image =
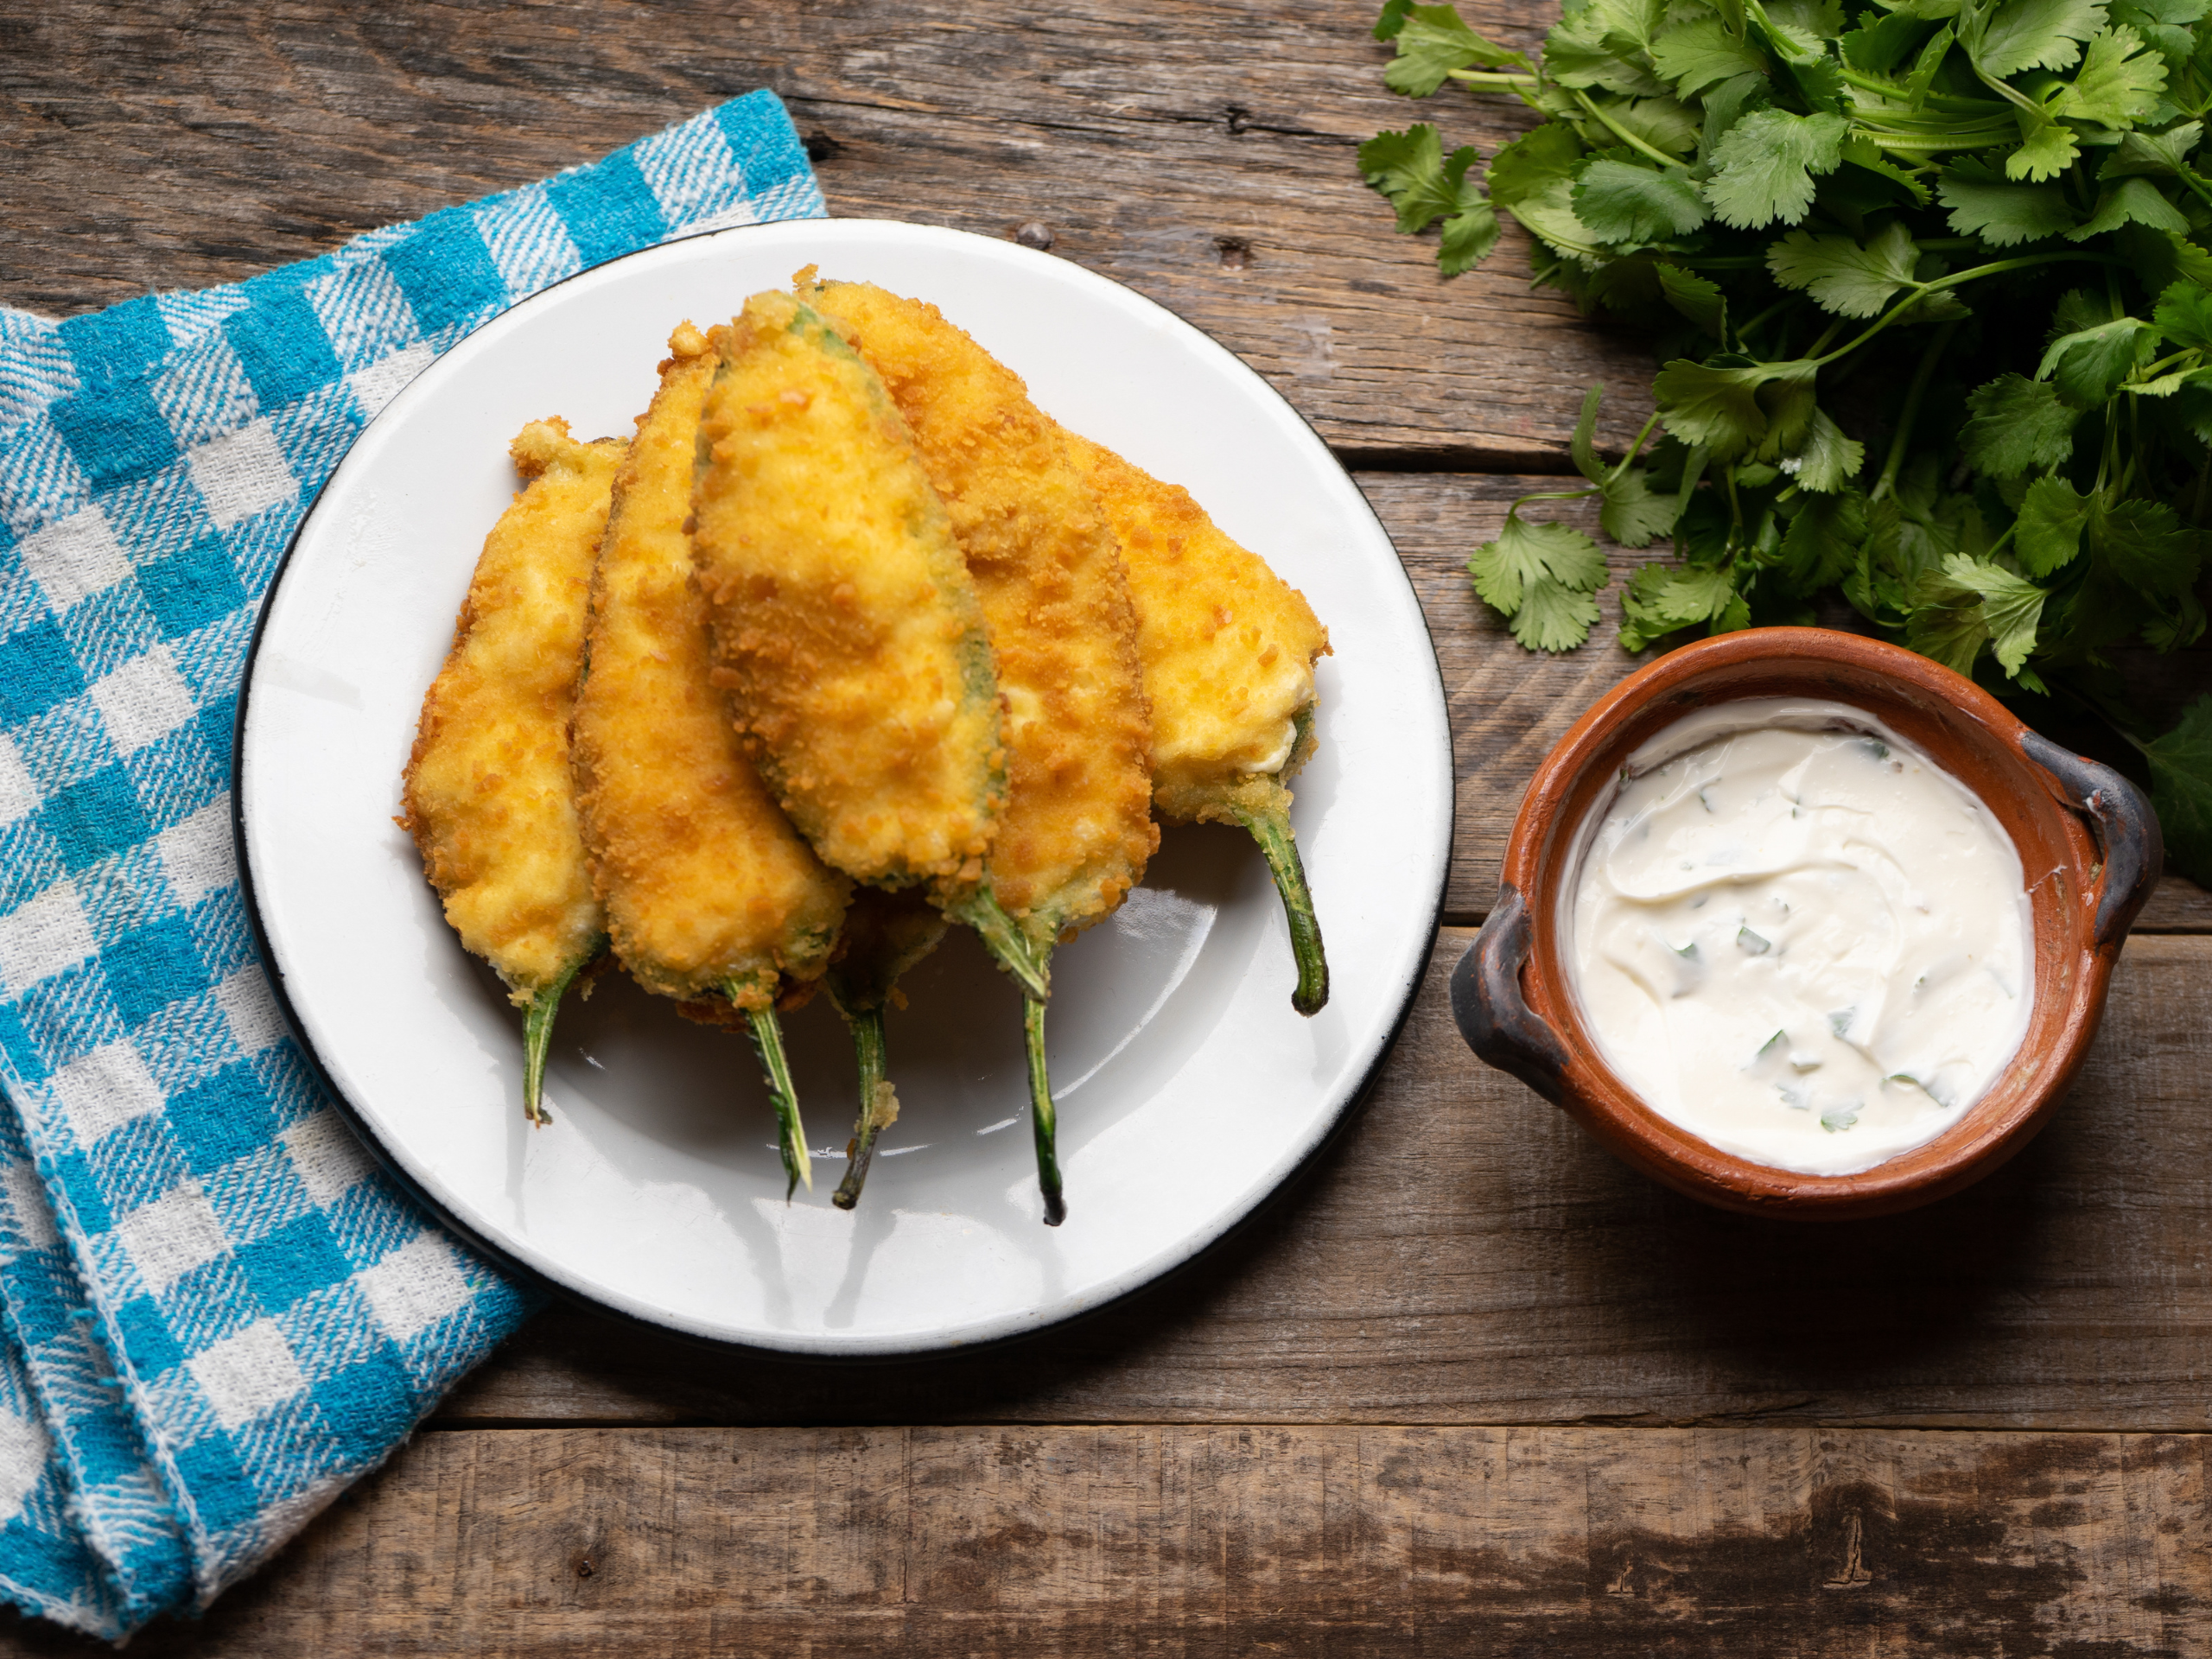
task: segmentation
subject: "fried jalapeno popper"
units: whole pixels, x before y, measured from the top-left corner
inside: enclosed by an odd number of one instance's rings
[[[987,861],[991,889],[1020,925],[1039,963],[1047,963],[1055,942],[1109,915],[1141,877],[1159,836],[1151,819],[1150,732],[1131,604],[1116,537],[1069,455],[1060,429],[1030,402],[1023,383],[932,307],[866,284],[810,283],[802,272],[801,296],[847,333],[880,377],[913,434],[925,471],[945,506],[983,607],[1007,709],[1008,795],[1004,817]],[[1027,990],[1024,1022],[1037,1156],[1048,1225],[1065,1217],[1044,1041],[1044,994]]]
[[[925,887],[932,903],[966,919],[1042,987],[1022,934],[991,894],[983,864],[1004,801],[999,695],[982,612],[949,522],[915,455],[912,436],[874,374],[821,319],[785,296],[757,295],[728,328],[714,331],[721,359],[702,412],[691,556],[711,614],[716,683],[728,689],[746,748],[796,824],[827,862],[877,887]],[[935,941],[935,923],[868,900],[855,916],[831,990],[852,1031],[862,1086],[851,1166],[837,1197],[855,1202],[877,1134],[887,1121],[882,1014],[896,977]]]
[[[591,573],[624,445],[576,442],[558,417],[526,425],[510,447],[516,467],[527,481],[486,537],[456,625],[454,644],[425,697],[404,783],[402,825],[414,838],[448,919],[467,949],[492,964],[525,1015],[524,1107],[533,1123],[547,1122],[539,1096],[555,1015],[565,990],[606,944],[603,915],[592,888],[570,784],[568,724],[585,631]]]
[[[807,1149],[776,1013],[779,988],[814,981],[823,972],[846,908],[850,882],[823,866],[775,804],[743,750],[719,691],[712,685],[706,608],[693,578],[688,524],[700,411],[718,361],[705,334],[686,323],[672,336],[659,387],[613,485],[612,507],[592,583],[590,626],[573,725],[573,754],[583,840],[617,957],[643,988],[682,1001],[723,997],[747,1023],[777,1112],[788,1191],[811,1180]]]
[[[1328,976],[1321,935],[1287,816],[1293,797],[1285,785],[1313,751],[1313,664],[1329,651],[1327,634],[1301,594],[1218,529],[1185,489],[1160,482],[1102,447],[1070,434],[1071,450],[1121,541],[1137,615],[1139,644],[1152,712],[1154,802],[1167,822],[1229,822],[1251,833],[1265,855],[1285,906],[1298,973],[1292,1004],[1301,1014],[1314,1014],[1328,1000]]]
[[[785,296],[757,295],[729,327],[715,331],[722,358],[702,413],[692,554],[712,623],[716,683],[731,691],[746,747],[797,826],[826,861],[863,882],[897,887],[925,881],[943,890],[979,884],[1005,791],[997,690],[981,610],[946,517],[915,456],[911,437],[874,375],[822,320]]]

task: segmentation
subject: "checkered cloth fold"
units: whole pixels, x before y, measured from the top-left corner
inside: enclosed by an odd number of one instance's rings
[[[308,504],[365,423],[434,357],[504,308],[583,268],[683,233],[824,212],[819,191],[782,106],[765,92],[738,99],[555,179],[365,236],[329,255],[205,292],[156,295],[59,323],[0,309],[0,1596],[85,1631],[119,1637],[159,1611],[199,1606],[264,1560],[346,1484],[387,1456],[447,1388],[527,1315],[531,1298],[430,1222],[363,1153],[286,1033],[250,938],[230,834],[232,720],[256,608]]]

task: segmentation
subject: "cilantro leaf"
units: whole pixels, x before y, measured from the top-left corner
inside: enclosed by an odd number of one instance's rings
[[[1486,175],[1491,200],[1497,206],[1516,211],[1523,201],[1534,200],[1553,185],[1569,181],[1573,164],[1585,151],[1571,128],[1548,123],[1497,150]],[[1367,167],[1365,146],[1362,146],[1361,166]]]
[[[1496,245],[1501,232],[1494,211],[1486,201],[1478,201],[1444,222],[1439,249],[1439,266],[1443,276],[1456,276],[1480,263]]]
[[[1763,25],[1768,31],[1778,30],[1792,39],[1803,52],[1818,52],[1823,42],[1839,38],[1845,28],[1845,12],[1842,0],[1769,0],[1764,8]]]
[[[1561,178],[1538,192],[1511,204],[1514,214],[1525,228],[1564,256],[1593,270],[1606,267],[1610,254],[1598,245],[1598,239],[1574,213],[1569,181]]]
[[[2057,101],[2057,115],[2121,129],[2151,113],[2167,82],[2167,65],[2157,53],[2146,50],[2132,28],[2113,27],[2090,41],[2071,86]]]
[[[2031,468],[2048,468],[2063,464],[2072,454],[2072,430],[2080,415],[2063,403],[2055,386],[2009,372],[1975,390],[1967,399],[1973,416],[1961,430],[1961,447],[1969,466],[1993,478],[2011,478]]]
[[[1584,0],[1584,3],[1568,10],[1547,36],[1542,57],[1546,73],[1561,86],[1572,87],[1599,86],[1625,95],[1662,95],[1669,89],[1638,60],[1647,54],[1664,15],[1664,0]]]
[[[1910,614],[1907,624],[1907,643],[1911,649],[1938,662],[1961,674],[1971,677],[1982,647],[1992,638],[1980,593],[1971,588],[1948,582],[1940,583]]]
[[[2110,569],[2130,586],[2146,595],[2179,597],[2194,587],[2200,563],[2197,532],[2183,525],[2172,508],[2163,503],[2129,498],[2107,507],[2094,502],[2090,523],[2091,536]]]
[[[2130,175],[2103,189],[2090,220],[2066,233],[2069,240],[2079,242],[2131,222],[2145,225],[2158,230],[2185,234],[2190,222],[2147,178]]]
[[[1858,549],[1866,534],[1866,497],[1852,490],[1807,496],[1790,522],[1782,542],[1783,571],[1798,592],[1808,594],[1840,581],[1855,563]]]
[[[1740,363],[1710,365],[1678,359],[1666,365],[1654,380],[1653,394],[1667,430],[1687,443],[1707,445],[1715,459],[1732,459],[1765,436],[1769,420],[1757,397],[1757,390],[1772,377],[1764,365]]]
[[[1624,649],[1637,652],[1663,635],[1682,628],[1722,619],[1732,602],[1739,603],[1732,575],[1726,570],[1645,565],[1637,570],[1623,593],[1621,643]]]
[[[1864,246],[1845,236],[1816,236],[1803,231],[1792,231],[1768,249],[1767,265],[1776,281],[1785,288],[1806,289],[1824,309],[1844,317],[1874,317],[1900,289],[1914,285],[1913,272],[1917,251],[1904,224],[1894,221]]]
[[[1713,173],[1704,191],[1722,222],[1736,228],[1759,228],[1777,220],[1793,225],[1803,218],[1815,196],[1814,175],[1831,173],[1839,163],[1849,123],[1835,114],[1799,116],[1768,108],[1746,116],[1723,137],[1713,153]]]
[[[1847,164],[1871,173],[1904,190],[1915,206],[1925,207],[1931,198],[1928,188],[1919,178],[1887,161],[1879,147],[1862,134],[1854,133],[1844,144],[1843,159]]]
[[[1942,205],[1950,210],[1948,225],[1958,234],[1977,236],[1993,247],[2007,247],[2056,235],[2078,223],[2079,216],[2068,203],[2063,187],[2057,184],[2027,184],[2005,181],[1997,171],[1974,160],[1961,160],[1945,169],[1939,179],[1938,194]]]
[[[1921,107],[1958,35],[1955,22],[1947,22],[1923,48],[1906,82],[1906,90],[1910,108],[1917,111]]]
[[[2036,380],[2053,382],[2067,402],[2085,410],[2107,401],[2136,363],[2145,334],[2156,335],[2152,326],[2132,316],[2121,316],[2106,323],[2064,334],[2050,345],[2037,371]]]
[[[1679,512],[1680,498],[1677,494],[1656,492],[1649,487],[1646,468],[1632,466],[1605,485],[1599,525],[1607,537],[1624,548],[1641,548],[1672,529]]]
[[[1392,90],[1417,99],[1433,94],[1453,70],[1470,67],[1528,70],[1530,66],[1524,54],[1494,43],[1466,26],[1452,6],[1411,4],[1402,10],[1394,33],[1398,55],[1385,71],[1384,82]]]
[[[1603,384],[1592,385],[1586,392],[1569,442],[1569,456],[1581,475],[1593,484],[1603,485],[1608,471],[1596,453],[1594,443],[1595,426],[1604,392]]]
[[[2134,130],[2124,133],[2098,171],[2100,181],[2133,175],[2173,176],[2177,175],[2202,136],[2202,124],[2194,121],[2179,124],[2159,135]]]
[[[2075,558],[2090,505],[2065,479],[2047,475],[2031,483],[2018,513],[2015,548],[2018,563],[2031,576],[2044,577],[2052,575]]]
[[[1575,470],[1595,485],[1605,503],[1597,512],[1597,526],[1622,546],[1645,546],[1656,536],[1675,528],[1675,496],[1654,493],[1643,467],[1622,467],[1618,476],[1597,457],[1597,404],[1607,391],[1599,384],[1581,394],[1581,414],[1566,443],[1566,453],[1575,458]]]
[[[1847,438],[1823,410],[1812,410],[1803,438],[1796,453],[1780,461],[1782,470],[1794,475],[1802,489],[1823,493],[1841,490],[1859,473],[1864,462],[1864,444]]]
[[[1942,561],[1942,576],[1954,588],[1975,595],[1980,622],[2007,676],[2016,676],[2034,648],[2039,620],[2047,595],[2045,590],[2027,579],[1988,561],[1954,553]]]
[[[2202,884],[2212,885],[2212,694],[2190,704],[2174,729],[2144,748],[2152,779],[2152,803],[2164,836],[2167,855],[2174,867]]]
[[[1926,22],[1908,13],[1892,12],[1884,15],[1860,13],[1860,27],[1843,36],[1840,44],[1845,61],[1862,73],[1877,76],[1889,76],[1904,58],[1916,48],[1929,31]]]
[[[2171,71],[2177,74],[2185,67],[2194,51],[2196,41],[2187,25],[2199,22],[2206,10],[2206,0],[2113,0],[2109,9],[2112,22],[2129,25],[2166,59]]]
[[[2177,282],[2169,286],[2161,295],[2153,315],[2154,322],[2164,338],[2178,346],[2212,350],[2212,294],[2193,282]]]
[[[1715,283],[1671,264],[1661,264],[1653,267],[1664,297],[1671,307],[1717,340],[1726,340],[1726,300]]]
[[[2058,123],[2019,111],[2018,121],[2023,143],[2005,158],[2004,170],[2008,179],[2041,181],[2050,180],[2069,166],[2080,153],[2073,131]]]
[[[1707,220],[1707,210],[1685,168],[1661,169],[1607,156],[1599,156],[1582,165],[1572,196],[1576,215],[1599,238],[1609,243],[1643,245],[1694,232]]]
[[[1409,233],[1421,232],[1440,217],[1446,219],[1440,259],[1445,275],[1454,275],[1472,266],[1489,252],[1500,234],[1497,219],[1480,188],[1465,177],[1477,154],[1471,147],[1463,147],[1444,158],[1435,127],[1420,123],[1405,132],[1383,132],[1361,145],[1357,159],[1368,182],[1391,200],[1397,211],[1398,230]]]
[[[1397,228],[1407,234],[1424,230],[1438,218],[1462,212],[1467,195],[1480,200],[1480,188],[1465,184],[1465,175],[1477,156],[1471,147],[1464,146],[1445,159],[1437,128],[1423,122],[1403,131],[1382,131],[1360,146],[1357,160],[1367,182],[1390,200],[1398,211]]]
[[[1638,99],[1595,99],[1611,125],[1657,149],[1686,156],[1696,149],[1701,125],[1688,106],[1673,98],[1647,97]]]
[[[1675,83],[1679,94],[1687,97],[1711,86],[1742,73],[1764,74],[1766,60],[1749,44],[1731,33],[1719,19],[1714,16],[1671,29],[1654,41],[1650,54],[1655,68],[1662,77]]]
[[[1556,652],[1572,649],[1584,642],[1600,613],[1591,594],[1604,584],[1607,575],[1603,554],[1587,536],[1563,524],[1531,524],[1519,518],[1517,503],[1509,512],[1497,538],[1478,548],[1467,566],[1478,595],[1509,619],[1516,639],[1529,649]]]
[[[1984,16],[1977,38],[1967,42],[1975,67],[1986,75],[2002,79],[2031,68],[2064,70],[2082,57],[2080,43],[2092,39],[2106,24],[2104,0],[2006,0]]]
[[[1515,638],[1525,649],[1556,653],[1575,649],[1585,643],[1601,614],[1592,595],[1545,579],[1530,584],[1522,605],[1510,620]]]

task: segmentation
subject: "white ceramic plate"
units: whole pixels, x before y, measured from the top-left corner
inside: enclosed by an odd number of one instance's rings
[[[1382,1059],[1427,963],[1447,863],[1452,808],[1450,748],[1439,672],[1420,609],[1391,544],[1357,489],[1300,417],[1237,359],[1165,309],[1071,264],[1004,243],[939,229],[849,219],[739,228],[662,246],[590,270],[504,314],[427,369],[363,433],[303,523],[269,603],[249,677],[239,756],[241,837],[251,892],[283,997],[329,1081],[391,1162],[468,1232],[563,1288],[646,1320],[710,1339],[820,1356],[909,1352],[1010,1337],[1098,1306],[1187,1260],[1252,1211],[1328,1137]],[[848,1039],[825,998],[786,1020],[817,1182],[787,1206],[763,1086],[744,1040],[689,1025],[614,975],[560,1016],[546,1090],[555,1124],[533,1133],[521,1117],[519,1023],[492,976],[459,948],[392,814],[422,695],[439,667],[483,537],[515,487],[505,446],[527,419],[563,413],[581,436],[629,433],[676,321],[715,322],[804,264],[930,299],[1021,374],[1045,410],[1198,496],[1221,525],[1304,590],[1332,633],[1319,675],[1319,753],[1296,782],[1295,826],[1329,950],[1333,997],[1311,1020],[1293,1012],[1287,931],[1257,849],[1225,826],[1170,828],[1146,882],[1118,914],[1057,952],[1049,1038],[1069,1219],[1046,1229],[1035,1191],[1015,988],[962,936],[909,976],[910,1007],[890,1017],[891,1071],[903,1104],[855,1213],[830,1206],[854,1106]]]

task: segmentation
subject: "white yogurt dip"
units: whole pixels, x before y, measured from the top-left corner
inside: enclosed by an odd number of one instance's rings
[[[1613,1071],[1656,1112],[1725,1151],[1764,1166],[1810,1174],[1853,1174],[1924,1143],[1948,1128],[1987,1090],[2020,1045],[2033,991],[2033,932],[2021,861],[2008,835],[1973,792],[1865,711],[1836,702],[1749,698],[1688,715],[1630,756],[1615,794],[1594,805],[1578,832],[1579,865],[1562,896],[1562,931],[1582,1019]]]

